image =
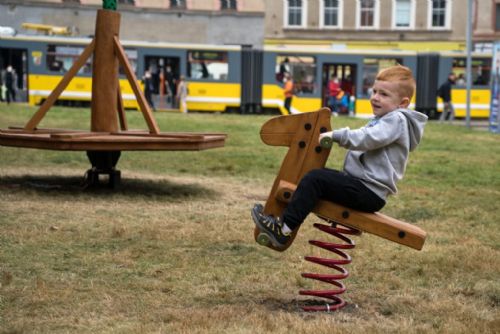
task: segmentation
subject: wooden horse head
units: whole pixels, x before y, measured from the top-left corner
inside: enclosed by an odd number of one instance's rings
[[[277,193],[280,181],[286,181],[293,184],[297,184],[304,175],[310,170],[324,167],[330,153],[330,149],[322,148],[319,144],[318,140],[320,133],[331,131],[331,126],[330,121],[331,111],[327,108],[322,108],[319,111],[299,114],[275,117],[266,122],[261,129],[260,134],[262,141],[268,145],[275,146],[288,146],[289,148],[283,161],[265,205],[264,210],[265,214],[277,217],[281,216],[286,204],[276,198]],[[284,249],[271,248],[282,251],[289,247],[296,235],[296,230],[289,243]],[[255,237],[257,237],[258,229],[255,229]]]

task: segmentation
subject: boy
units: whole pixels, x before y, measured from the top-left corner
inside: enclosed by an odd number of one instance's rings
[[[267,216],[262,212],[263,206],[257,203],[252,210],[253,220],[260,230],[268,235],[276,248],[283,248],[290,239],[292,231],[298,228],[320,199],[331,201],[359,211],[372,212],[378,211],[385,205],[387,196],[397,192],[396,184],[403,176],[409,153],[419,144],[427,118],[424,114],[407,109],[415,89],[415,81],[409,68],[398,65],[379,71],[373,86],[373,92],[370,100],[374,117],[365,127],[355,130],[344,128],[321,134],[319,140],[325,137],[329,137],[340,146],[349,149],[345,158],[343,172],[324,168],[312,170],[301,179],[282,217]]]

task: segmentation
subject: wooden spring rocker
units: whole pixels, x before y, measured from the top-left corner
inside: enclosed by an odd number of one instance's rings
[[[331,268],[338,273],[332,274],[323,274],[303,273],[302,276],[334,285],[337,289],[329,290],[314,290],[298,291],[302,295],[307,295],[325,298],[328,302],[317,305],[310,305],[301,307],[306,311],[332,311],[342,308],[346,303],[339,295],[346,291],[344,284],[338,281],[348,277],[348,271],[341,266],[351,263],[352,258],[343,250],[355,248],[355,242],[345,235],[359,235],[363,232],[373,234],[386,239],[418,250],[422,249],[426,236],[426,232],[415,226],[395,219],[379,213],[366,213],[358,211],[327,201],[320,201],[312,212],[324,220],[329,224],[314,224],[314,227],[339,239],[341,243],[336,243],[312,240],[308,243],[338,254],[338,259],[328,259],[316,257],[305,257],[305,260]],[[331,131],[330,118],[331,113],[329,109],[324,108],[316,112],[285,116],[279,116],[268,121],[262,126],[260,134],[263,142],[269,145],[289,147],[273,185],[263,210],[265,214],[280,217],[292,196],[301,178],[310,170],[324,167],[330,152],[318,143],[319,134],[324,132]],[[288,244],[283,248],[277,249],[269,241],[265,234],[256,227],[254,231],[255,240],[260,244],[278,251],[284,251],[292,244],[297,233],[298,229],[293,234]],[[318,304],[314,300],[312,304]]]
[[[122,150],[201,150],[224,146],[226,135],[219,133],[162,133],[160,130],[138,83],[133,70],[119,41],[120,15],[116,10],[116,0],[103,0],[103,9],[97,11],[95,37],[79,57],[52,92],[24,127],[10,127],[6,129],[0,129],[0,145],[31,148],[57,150],[86,151],[92,167],[86,174],[87,184],[92,185],[98,183],[100,174],[108,174],[110,187],[120,181],[120,173],[115,167]],[[92,82],[91,121],[90,131],[59,129],[42,129],[37,126],[70,82],[91,55],[93,57]],[[149,131],[129,130],[124,109],[118,78],[119,65],[121,65],[132,88]]]

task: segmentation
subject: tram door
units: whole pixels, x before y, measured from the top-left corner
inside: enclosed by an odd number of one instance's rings
[[[350,112],[355,112],[354,107],[355,104],[351,98],[352,96],[355,100],[357,65],[355,64],[333,63],[327,63],[323,65],[322,78],[322,90],[323,106],[328,106],[328,98],[329,94],[328,89],[328,83],[332,76],[337,77],[339,80],[340,86],[345,97],[342,97],[342,103],[339,108],[340,114],[347,114]]]
[[[152,88],[152,98],[155,109],[163,110],[170,109],[177,109],[175,95],[176,97],[176,83],[180,76],[180,57],[150,56],[146,55],[144,59],[145,70],[149,72],[151,76]]]
[[[3,84],[8,66],[12,66],[13,71],[14,75],[14,85],[15,101],[20,102],[28,102],[28,77],[27,54],[27,49],[20,49],[0,48],[0,58],[1,84]]]

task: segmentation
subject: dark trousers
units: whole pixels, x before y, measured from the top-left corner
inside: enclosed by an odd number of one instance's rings
[[[17,101],[16,100],[16,96],[14,88],[12,87],[7,86],[6,97],[7,104],[8,103]]]
[[[153,110],[154,112],[155,110],[155,108],[154,103],[152,97],[152,92],[150,90],[146,90],[145,93],[145,97],[149,105]]]
[[[284,101],[284,106],[286,110],[290,113],[290,109],[291,105],[292,97],[286,97]]]
[[[288,205],[283,214],[283,221],[293,230],[297,228],[314,208],[319,200],[327,200],[359,211],[370,212],[378,211],[385,205],[385,201],[370,190],[359,180],[343,172],[324,168],[312,170],[305,175],[301,180]]]

